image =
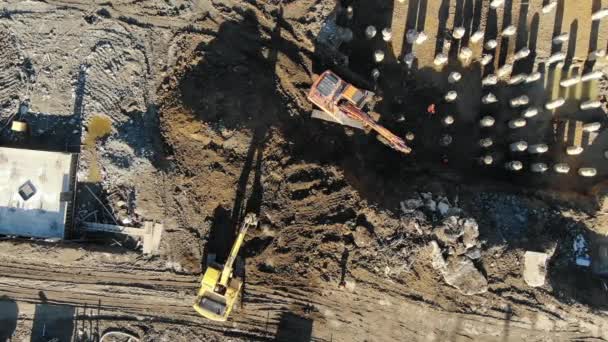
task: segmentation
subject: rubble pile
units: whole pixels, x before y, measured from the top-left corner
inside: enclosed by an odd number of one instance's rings
[[[446,197],[434,196],[430,193],[423,193],[418,196],[401,202],[401,209],[404,215],[420,217],[420,213],[424,213],[432,221],[438,222],[432,230],[420,232],[434,238],[430,243],[431,251],[431,261],[433,268],[439,271],[447,283],[466,295],[480,294],[486,292],[488,288],[487,280],[476,267],[473,261],[481,258],[481,244],[478,239],[479,235],[479,228],[475,219],[465,217],[462,209],[452,205]]]

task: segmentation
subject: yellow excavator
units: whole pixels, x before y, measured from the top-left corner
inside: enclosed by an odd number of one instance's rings
[[[243,282],[242,278],[242,274],[237,274],[234,266],[245,236],[250,227],[256,227],[258,223],[256,215],[252,213],[248,213],[245,218],[227,259],[223,266],[217,263],[213,260],[210,261],[202,279],[200,288],[193,307],[198,313],[204,317],[214,321],[226,321],[236,300],[240,294]]]

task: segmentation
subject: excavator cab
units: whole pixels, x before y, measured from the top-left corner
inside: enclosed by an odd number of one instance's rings
[[[373,92],[362,90],[346,82],[331,71],[327,70],[319,76],[312,86],[308,96],[309,100],[323,110],[314,110],[312,116],[314,118],[337,123],[343,125],[359,129],[364,129],[363,125],[359,122],[351,118],[341,110],[343,103],[349,103],[361,110],[369,101],[373,95]]]
[[[218,321],[226,321],[241,291],[243,282],[244,270],[243,264],[238,257],[238,253],[243,242],[248,229],[257,226],[258,222],[255,214],[249,213],[245,218],[229,255],[224,265],[218,264],[213,257],[208,262],[208,266],[201,281],[201,286],[194,303],[193,307],[200,315],[211,320]]]

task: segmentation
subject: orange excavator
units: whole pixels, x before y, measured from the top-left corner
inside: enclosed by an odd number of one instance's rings
[[[403,140],[384,127],[379,124],[368,114],[361,110],[373,95],[372,91],[362,90],[346,82],[331,71],[328,70],[319,76],[312,86],[307,98],[322,110],[314,110],[312,114],[313,118],[324,120],[355,128],[378,133],[377,139],[389,147],[408,155],[412,151]]]

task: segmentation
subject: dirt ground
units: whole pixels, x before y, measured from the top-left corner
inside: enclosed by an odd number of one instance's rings
[[[591,12],[608,6],[608,1],[559,1],[553,13],[542,14],[543,0],[509,0],[495,12],[485,0],[344,1],[354,9],[352,19],[331,0],[260,1],[171,0],[91,2],[45,0],[0,3],[0,128],[16,112],[21,101],[29,100],[29,111],[23,117],[33,129],[27,138],[2,129],[1,145],[80,152],[76,222],[93,221],[139,227],[146,221],[161,222],[165,228],[159,257],[141,256],[133,240],[87,234],[76,228],[70,241],[54,242],[7,237],[0,240],[0,340],[23,341],[96,341],[102,333],[114,329],[135,333],[144,341],[234,341],[265,340],[294,341],[595,341],[608,340],[608,283],[577,264],[573,242],[580,236],[592,243],[608,234],[608,202],[606,198],[606,103],[607,77],[563,91],[558,80],[589,70],[608,70],[608,60],[586,61],[588,52],[608,46],[608,21],[590,22]],[[305,97],[315,76],[330,67],[352,83],[375,91],[374,110],[381,114],[381,123],[400,135],[415,131],[412,156],[404,156],[379,143],[373,136],[309,119],[312,106]],[[247,263],[243,299],[227,323],[205,321],[191,309],[207,254],[226,255],[236,227],[247,211],[259,214],[260,227],[249,233],[242,251]],[[533,85],[508,86],[505,79],[492,88],[500,103],[483,106],[481,80],[526,45],[532,56],[514,64],[514,74],[542,70],[542,79]],[[552,125],[558,119],[602,122],[603,129],[577,158],[563,154],[565,144]],[[567,104],[554,113],[545,111],[515,134],[505,127],[518,111],[508,107],[508,98],[528,93],[534,106],[563,95]],[[512,22],[519,29],[515,37],[499,39],[494,62],[482,69],[478,62],[483,47],[472,44],[473,63],[456,61],[459,49],[468,44],[471,32],[483,30],[487,40]],[[348,66],[328,57],[316,37],[330,18],[353,32],[354,39],[334,52],[348,57]],[[567,175],[509,174],[501,165],[514,157],[526,162],[568,162],[574,170]],[[522,277],[525,251],[550,252],[545,285],[531,288]],[[507,145],[517,139],[550,144],[550,154],[539,157],[510,154]],[[482,152],[476,141],[490,134],[495,140],[496,167],[482,168],[476,161]],[[478,224],[478,233],[467,246],[466,237],[450,238],[450,229],[461,229],[462,220]],[[392,27],[392,42],[364,39],[366,26]],[[472,273],[455,286],[449,285],[446,269],[460,262]],[[427,42],[415,46],[404,40],[409,27],[427,32]],[[488,114],[496,116],[496,130],[487,132],[478,127],[478,119]],[[582,100],[601,98],[603,107],[583,112],[576,108]],[[560,48],[550,43],[556,32],[571,32],[570,41]],[[561,50],[567,55],[564,65],[547,66],[547,57]],[[599,175],[589,180],[573,171],[582,166],[595,166]],[[437,268],[432,241],[437,241],[448,266]],[[438,69],[432,62],[439,51],[453,58],[447,66]],[[449,104],[441,99],[453,86],[459,93],[458,102]],[[450,148],[440,147],[436,141],[447,132],[455,138]],[[374,49],[385,49],[386,59],[379,67],[372,60]],[[452,28],[461,25],[468,29],[461,41],[452,39]],[[457,85],[447,83],[447,75],[457,69],[464,77]],[[449,113],[457,118],[454,127],[444,128],[439,120]],[[403,65],[403,57],[412,51],[417,57],[412,68]],[[426,111],[428,104],[437,103],[437,114],[431,117]],[[370,75],[375,66],[381,75],[376,83]],[[450,215],[462,218],[454,228]],[[437,209],[440,203],[448,206],[447,213]]]

